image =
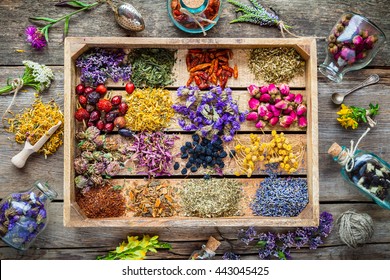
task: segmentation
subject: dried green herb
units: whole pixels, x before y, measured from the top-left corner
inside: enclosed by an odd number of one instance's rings
[[[223,178],[225,179],[194,180],[189,180],[184,183],[183,188],[180,194],[181,198],[181,203],[185,216],[193,216],[209,218],[214,217],[222,217],[239,215],[240,206],[239,203],[243,195],[242,188],[242,184],[236,180],[229,179]]]
[[[132,66],[132,81],[136,87],[163,87],[169,85],[173,83],[172,72],[173,67],[176,59],[175,56],[176,51],[167,49],[157,49],[144,48],[142,49],[134,49],[129,55],[129,60]]]
[[[305,61],[295,49],[291,47],[278,47],[276,48],[259,48],[251,50],[248,65],[250,70],[255,76],[256,80],[263,80],[268,83],[273,83],[288,82],[296,76],[304,73],[305,65]]]

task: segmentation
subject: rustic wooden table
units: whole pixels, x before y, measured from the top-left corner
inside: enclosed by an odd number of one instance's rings
[[[319,111],[320,210],[332,213],[336,219],[344,211],[352,208],[360,212],[368,213],[374,219],[375,231],[370,242],[358,249],[350,249],[340,240],[337,226],[322,246],[316,250],[305,248],[292,252],[293,259],[390,259],[390,211],[384,210],[363,196],[355,189],[344,182],[339,172],[340,168],[326,152],[334,140],[348,146],[350,139],[358,139],[364,130],[363,126],[354,131],[342,129],[336,120],[337,107],[330,100],[331,93],[338,91],[342,92],[351,88],[371,74],[376,73],[380,75],[380,82],[352,94],[347,100],[348,105],[366,106],[370,103],[380,103],[380,114],[377,118],[378,124],[360,144],[360,148],[373,152],[390,162],[389,138],[390,134],[390,50],[387,45],[378,54],[369,66],[362,70],[348,73],[340,84],[335,84],[318,73]],[[50,206],[50,221],[47,228],[27,252],[18,252],[0,241],[0,259],[94,259],[112,249],[128,235],[157,234],[161,241],[169,242],[174,248],[169,251],[165,250],[149,256],[156,259],[187,259],[193,250],[201,247],[211,234],[223,243],[218,250],[218,259],[225,251],[232,250],[240,254],[242,259],[257,259],[256,248],[243,246],[237,239],[238,228],[230,227],[172,228],[145,229],[139,228],[64,228],[63,223],[63,149],[46,159],[39,155],[32,155],[23,169],[18,169],[11,164],[10,158],[21,150],[22,146],[12,141],[13,135],[2,130],[0,134],[0,197],[26,188],[38,178],[49,182],[60,195]],[[0,5],[0,86],[4,85],[8,77],[19,77],[23,72],[22,61],[28,59],[51,66],[55,73],[55,80],[50,89],[42,94],[44,100],[53,99],[62,106],[64,93],[63,86],[63,61],[62,24],[51,28],[49,46],[42,51],[34,51],[25,41],[24,28],[29,25],[28,16],[49,16],[55,18],[70,11],[65,8],[54,7],[56,0],[39,1],[21,0],[1,0]],[[379,25],[390,39],[390,11],[387,0],[367,1],[331,1],[327,0],[307,1],[296,1],[276,0],[260,2],[271,5],[288,24],[294,26],[294,32],[303,36],[325,37],[339,16],[345,11],[351,10],[364,15]],[[146,29],[139,33],[126,32],[115,23],[112,13],[106,5],[71,18],[69,36],[164,37],[199,37],[203,35],[190,35],[180,31],[169,20],[165,1],[132,1],[145,19]],[[278,38],[282,35],[277,29],[245,24],[228,24],[236,16],[232,4],[224,3],[222,16],[216,26],[208,32],[207,37],[211,39],[216,37],[237,38],[241,37]],[[35,97],[32,89],[26,89],[17,96],[14,112],[30,105]],[[325,40],[317,39],[318,63],[323,62],[325,55]],[[11,96],[0,97],[0,113],[4,111],[11,100]],[[259,232],[271,229],[259,228]]]

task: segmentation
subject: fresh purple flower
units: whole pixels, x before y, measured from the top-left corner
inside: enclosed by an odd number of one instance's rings
[[[47,42],[43,33],[35,26],[29,26],[25,29],[25,33],[27,41],[28,42],[30,43],[32,47],[38,50],[42,50],[47,44]]]

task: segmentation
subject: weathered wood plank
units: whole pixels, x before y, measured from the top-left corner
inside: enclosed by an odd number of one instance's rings
[[[55,7],[56,0],[51,0],[46,2],[22,0],[15,1],[5,0],[0,5],[2,33],[0,35],[1,44],[0,49],[1,65],[19,65],[23,59],[30,59],[46,63],[59,65],[63,63],[62,23],[51,28],[49,47],[42,52],[33,51],[25,41],[24,28],[30,24],[26,18],[33,16],[46,16],[55,18],[70,12],[70,9]],[[280,16],[283,21],[294,27],[293,32],[302,36],[312,36],[323,37],[327,36],[333,26],[342,13],[349,10],[363,14],[382,28],[388,36],[390,28],[390,20],[387,16],[388,6],[386,0],[381,0],[373,2],[367,1],[328,1],[324,0],[307,2],[302,0],[294,1],[276,0],[263,3],[272,7]],[[165,1],[159,1],[145,0],[134,5],[144,17],[146,27],[144,31],[137,33],[127,31],[119,27],[114,20],[113,14],[108,6],[101,6],[82,14],[73,17],[70,25],[69,36],[75,36],[82,37],[86,36],[149,37],[202,37],[202,34],[188,34],[176,28],[173,23],[169,20]],[[267,28],[249,24],[229,24],[235,17],[235,7],[225,2],[220,20],[217,25],[207,32],[207,38],[225,37],[230,38],[257,38],[283,37],[277,28]],[[380,66],[389,65],[390,48],[384,48],[370,65]],[[318,62],[322,62],[325,56],[325,40],[318,40]],[[99,18],[99,31],[91,27],[91,22]],[[16,53],[16,49],[24,49],[25,53]]]

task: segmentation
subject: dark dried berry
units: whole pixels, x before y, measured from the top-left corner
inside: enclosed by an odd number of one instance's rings
[[[95,92],[92,92],[92,93],[88,95],[87,100],[88,100],[88,104],[94,105],[99,102],[100,97],[99,93]]]
[[[182,146],[180,149],[181,152],[184,153],[187,151],[187,147],[186,146]]]
[[[99,130],[103,130],[105,126],[105,124],[102,120],[98,120],[96,124],[96,126]]]
[[[87,96],[93,92],[94,92],[94,89],[91,87],[86,87],[84,91],[84,94]]]
[[[113,131],[114,127],[114,124],[111,122],[107,123],[106,123],[104,127],[104,130],[108,132],[109,132]]]
[[[178,170],[180,166],[178,162],[177,161],[174,165],[174,170]]]
[[[192,163],[188,162],[186,164],[186,168],[190,168],[192,165]]]
[[[84,94],[85,88],[83,84],[80,84],[76,86],[76,94],[80,95],[83,94]]]
[[[200,139],[199,135],[195,134],[193,134],[192,137],[193,141],[197,142],[198,144]]]
[[[232,158],[236,155],[236,151],[234,150],[230,150],[230,151],[229,155],[231,159]]]
[[[185,145],[186,147],[191,148],[192,148],[192,146],[191,142],[186,142]]]
[[[123,102],[119,104],[118,108],[119,112],[121,115],[125,115],[128,110],[128,107],[127,103]]]
[[[79,95],[78,98],[79,104],[84,107],[87,103],[87,98],[83,95]]]
[[[99,120],[101,115],[101,113],[99,111],[95,110],[91,112],[90,115],[90,121],[94,122],[95,121]]]
[[[205,179],[210,179],[211,178],[209,174],[206,174],[202,177]]]
[[[181,156],[182,159],[184,159],[188,158],[188,154],[187,153],[183,153]]]
[[[197,170],[198,170],[196,166],[194,166],[190,168],[191,172],[197,172]]]
[[[117,116],[118,118],[119,113],[116,111],[110,111],[112,112],[108,112],[105,117],[106,121],[108,122],[112,122],[114,121]]]
[[[227,155],[228,154],[224,151],[222,151],[219,155],[220,158],[225,158]]]
[[[133,137],[134,135],[134,134],[131,130],[123,128],[118,130],[119,135],[123,136],[124,137]]]
[[[111,101],[112,105],[118,105],[120,104],[122,100],[122,96],[118,95],[117,95],[113,97],[112,96]]]
[[[187,169],[185,168],[184,167],[181,171],[182,176],[183,175],[187,174]]]

